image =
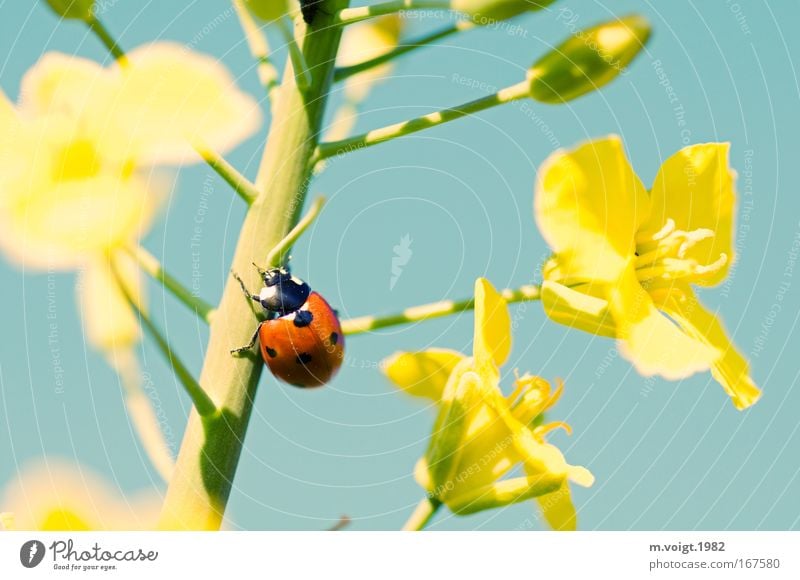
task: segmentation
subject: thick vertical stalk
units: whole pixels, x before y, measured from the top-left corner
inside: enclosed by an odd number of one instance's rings
[[[210,326],[210,341],[199,382],[222,411],[210,418],[202,418],[195,412],[191,413],[172,480],[168,489],[160,524],[162,529],[219,529],[236,471],[263,363],[257,353],[236,359],[229,351],[248,342],[256,323],[251,307],[236,282],[229,278],[217,311]],[[236,249],[232,267],[251,288],[257,289],[261,283],[252,263],[264,263],[267,253],[294,225],[301,210],[310,178],[309,160],[316,147],[342,29],[330,25],[331,15],[348,5],[348,0],[328,0],[318,12],[314,22],[305,32],[303,51],[314,80],[305,94],[299,90],[289,65],[280,91],[257,184],[260,193],[247,214]]]

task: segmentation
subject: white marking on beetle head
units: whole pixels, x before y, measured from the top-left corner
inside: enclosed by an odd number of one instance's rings
[[[263,286],[259,294],[259,300],[262,302],[269,300],[275,297],[277,292],[277,287],[271,287]]]

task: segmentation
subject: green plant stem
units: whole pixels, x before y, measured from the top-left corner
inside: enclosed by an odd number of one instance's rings
[[[125,53],[118,43],[97,17],[93,17],[85,22],[89,28],[103,44],[114,58],[118,61],[125,62],[126,57]]]
[[[214,308],[202,299],[196,296],[165,270],[156,257],[140,246],[129,246],[124,249],[138,264],[141,269],[149,276],[160,283],[193,312],[207,323],[210,323]]]
[[[249,302],[243,296],[238,283],[230,276],[210,326],[210,336],[200,382],[221,408],[220,417],[210,422],[192,412],[186,429],[173,476],[167,491],[159,527],[163,529],[219,529],[236,471],[253,405],[257,384],[264,365],[259,356],[253,355],[233,357],[229,349],[248,343],[256,324]],[[278,94],[273,121],[256,183],[259,195],[249,209],[242,227],[231,267],[241,275],[246,284],[255,287],[261,282],[251,263],[263,263],[266,254],[287,235],[299,218],[311,176],[310,158],[317,144],[342,28],[330,25],[330,14],[347,5],[347,0],[326,0],[311,26],[299,25],[300,37],[306,61],[314,72],[312,84],[306,92],[301,91],[291,70],[286,71]]]
[[[279,266],[283,265],[287,256],[286,255],[300,237],[314,221],[318,216],[326,200],[324,196],[319,196],[315,200],[308,211],[298,223],[293,228],[267,255],[266,264],[269,266]]]
[[[277,90],[280,86],[278,72],[270,56],[271,52],[267,38],[241,0],[233,0],[233,6],[236,11],[252,56],[257,61],[257,69],[260,81],[266,91],[271,107],[274,107],[277,96]]]
[[[197,152],[212,169],[229,184],[236,193],[250,206],[259,194],[254,185],[240,173],[226,160],[206,145],[198,142],[194,147]]]
[[[496,93],[461,105],[432,113],[407,121],[374,130],[358,135],[337,141],[321,143],[318,147],[313,161],[320,161],[336,155],[371,146],[433,127],[500,105],[524,98],[529,97],[529,84],[526,80],[515,85],[502,89]]]
[[[343,9],[334,15],[334,23],[338,25],[347,25],[356,23],[371,18],[384,15],[393,14],[405,10],[431,10],[435,9],[444,10],[450,10],[450,0],[391,0],[386,2],[360,7]]]
[[[342,321],[342,329],[344,334],[349,335],[359,334],[383,328],[441,317],[474,309],[474,298],[457,301],[448,300],[412,307],[395,314],[383,316],[366,316]],[[540,300],[540,287],[535,285],[526,285],[515,289],[503,289],[501,294],[507,303],[513,303]]]
[[[287,45],[291,61],[296,77],[296,84],[302,91],[306,91],[311,84],[312,80],[310,71],[302,50],[300,48],[286,18],[281,18],[276,21],[276,25],[283,36]]]
[[[418,504],[416,508],[402,528],[405,531],[420,531],[424,529],[441,506],[441,502],[432,498],[426,497]]]
[[[438,41],[460,31],[468,30],[477,26],[470,21],[460,21],[459,23],[411,40],[405,41],[401,45],[378,56],[353,65],[336,68],[334,75],[334,81],[339,82],[359,73],[378,67],[418,48],[420,48]]]
[[[170,364],[174,372],[191,399],[198,414],[204,417],[208,417],[216,414],[217,408],[213,401],[194,378],[188,369],[173,351],[169,343],[147,314],[140,308],[138,303],[132,296],[124,281],[118,271],[112,256],[111,261],[111,269],[122,294],[131,307],[135,311],[145,328],[156,343],[159,349]]]

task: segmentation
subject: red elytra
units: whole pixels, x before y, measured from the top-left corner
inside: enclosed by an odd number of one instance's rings
[[[337,315],[324,298],[316,292],[311,292],[305,304],[298,310],[262,323],[259,330],[260,349],[263,358],[273,374],[281,380],[294,386],[307,388],[320,386],[331,380],[341,366],[344,356],[344,338]],[[308,311],[312,317],[310,323],[299,325],[295,322],[299,312]]]

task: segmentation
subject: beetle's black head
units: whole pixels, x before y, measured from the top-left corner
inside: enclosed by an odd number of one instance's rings
[[[289,271],[284,268],[274,268],[267,270],[258,269],[265,284],[259,295],[259,301],[266,310],[282,316],[300,309],[305,303],[311,291],[310,286],[302,280],[291,275]]]

